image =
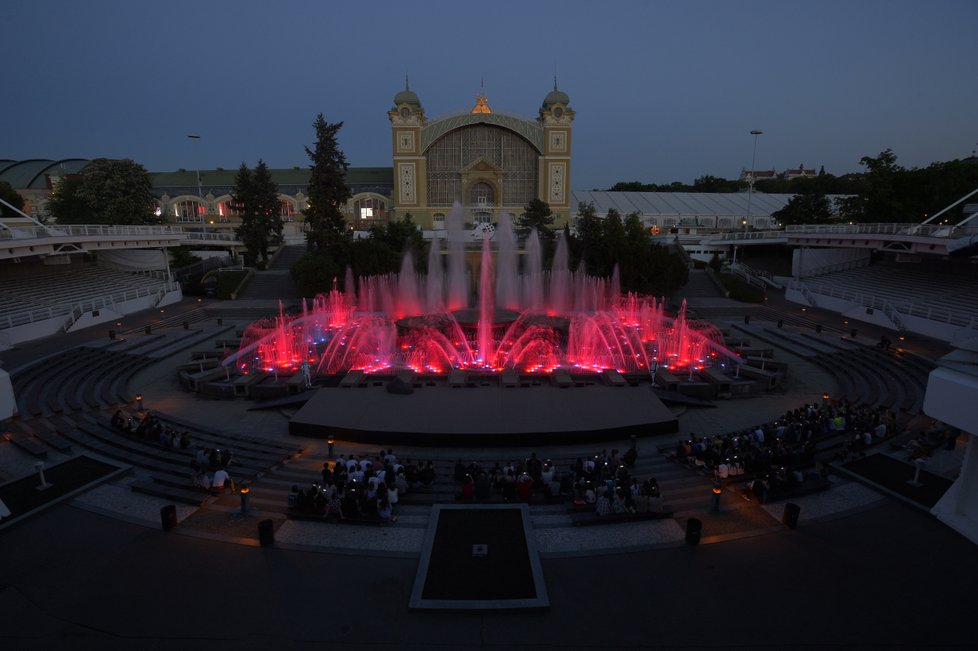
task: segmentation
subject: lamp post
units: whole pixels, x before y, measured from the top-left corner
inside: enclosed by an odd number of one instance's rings
[[[748,199],[746,220],[744,224],[745,233],[750,222],[753,186],[755,182],[756,167],[756,153],[758,136],[763,134],[763,131],[759,130],[751,130],[750,134],[754,136],[752,160],[750,174],[748,178]]]
[[[196,177],[198,189],[198,196],[203,200],[201,179],[199,169],[199,160],[198,158],[196,168]],[[188,138],[197,141],[199,141],[201,137],[199,134],[192,133],[187,135]]]

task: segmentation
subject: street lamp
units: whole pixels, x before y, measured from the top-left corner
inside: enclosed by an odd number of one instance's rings
[[[196,177],[198,189],[198,194],[201,199],[203,198],[202,191],[202,187],[200,174],[199,169],[199,159],[198,157],[196,168]],[[187,135],[188,138],[194,140],[200,140],[201,136],[197,134],[192,133]]]
[[[762,130],[751,130],[750,134],[754,136],[754,141],[751,167],[750,174],[748,178],[748,197],[746,221],[744,230],[746,231],[747,225],[749,224],[751,216],[751,208],[753,187],[755,182],[755,177],[756,171],[755,167],[756,163],[756,153],[758,136],[763,134]]]

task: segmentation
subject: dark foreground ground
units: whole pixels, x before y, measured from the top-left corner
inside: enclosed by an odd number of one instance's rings
[[[926,514],[894,503],[855,515],[772,534],[694,548],[680,547],[635,554],[543,560],[543,569],[552,605],[550,611],[482,614],[412,613],[407,608],[418,561],[414,559],[335,555],[232,545],[134,526],[62,505],[0,534],[0,649],[175,649],[586,648],[973,648],[978,590],[978,556],[973,545]]]

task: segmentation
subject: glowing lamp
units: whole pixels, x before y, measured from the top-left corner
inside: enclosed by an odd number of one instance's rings
[[[722,489],[717,486],[712,487],[712,492],[716,495],[718,495],[722,493]]]
[[[135,397],[136,402],[137,406],[137,410],[140,412],[144,412],[143,397],[141,393],[137,393]]]
[[[828,401],[830,397],[829,393],[823,393],[822,397],[824,399],[822,400]]]

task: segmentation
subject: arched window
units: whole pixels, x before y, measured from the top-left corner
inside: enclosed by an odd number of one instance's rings
[[[377,197],[363,197],[354,201],[354,215],[356,219],[362,222],[364,220],[381,220],[386,219],[386,201]]]
[[[295,206],[294,202],[288,199],[280,199],[280,215],[283,221],[293,221],[295,217]]]
[[[437,213],[432,216],[433,226],[433,230],[445,230],[445,215],[441,213]]]
[[[474,184],[470,187],[469,198],[470,205],[477,207],[489,207],[493,206],[495,202],[494,197],[494,191],[492,186],[484,182],[479,182]]]
[[[177,222],[185,222],[189,223],[196,222],[203,222],[206,211],[204,204],[196,200],[187,199],[174,204],[174,215]]]
[[[241,215],[241,211],[237,209],[233,199],[227,199],[218,203],[218,217],[220,222],[225,223],[229,222],[232,219],[239,219]]]

